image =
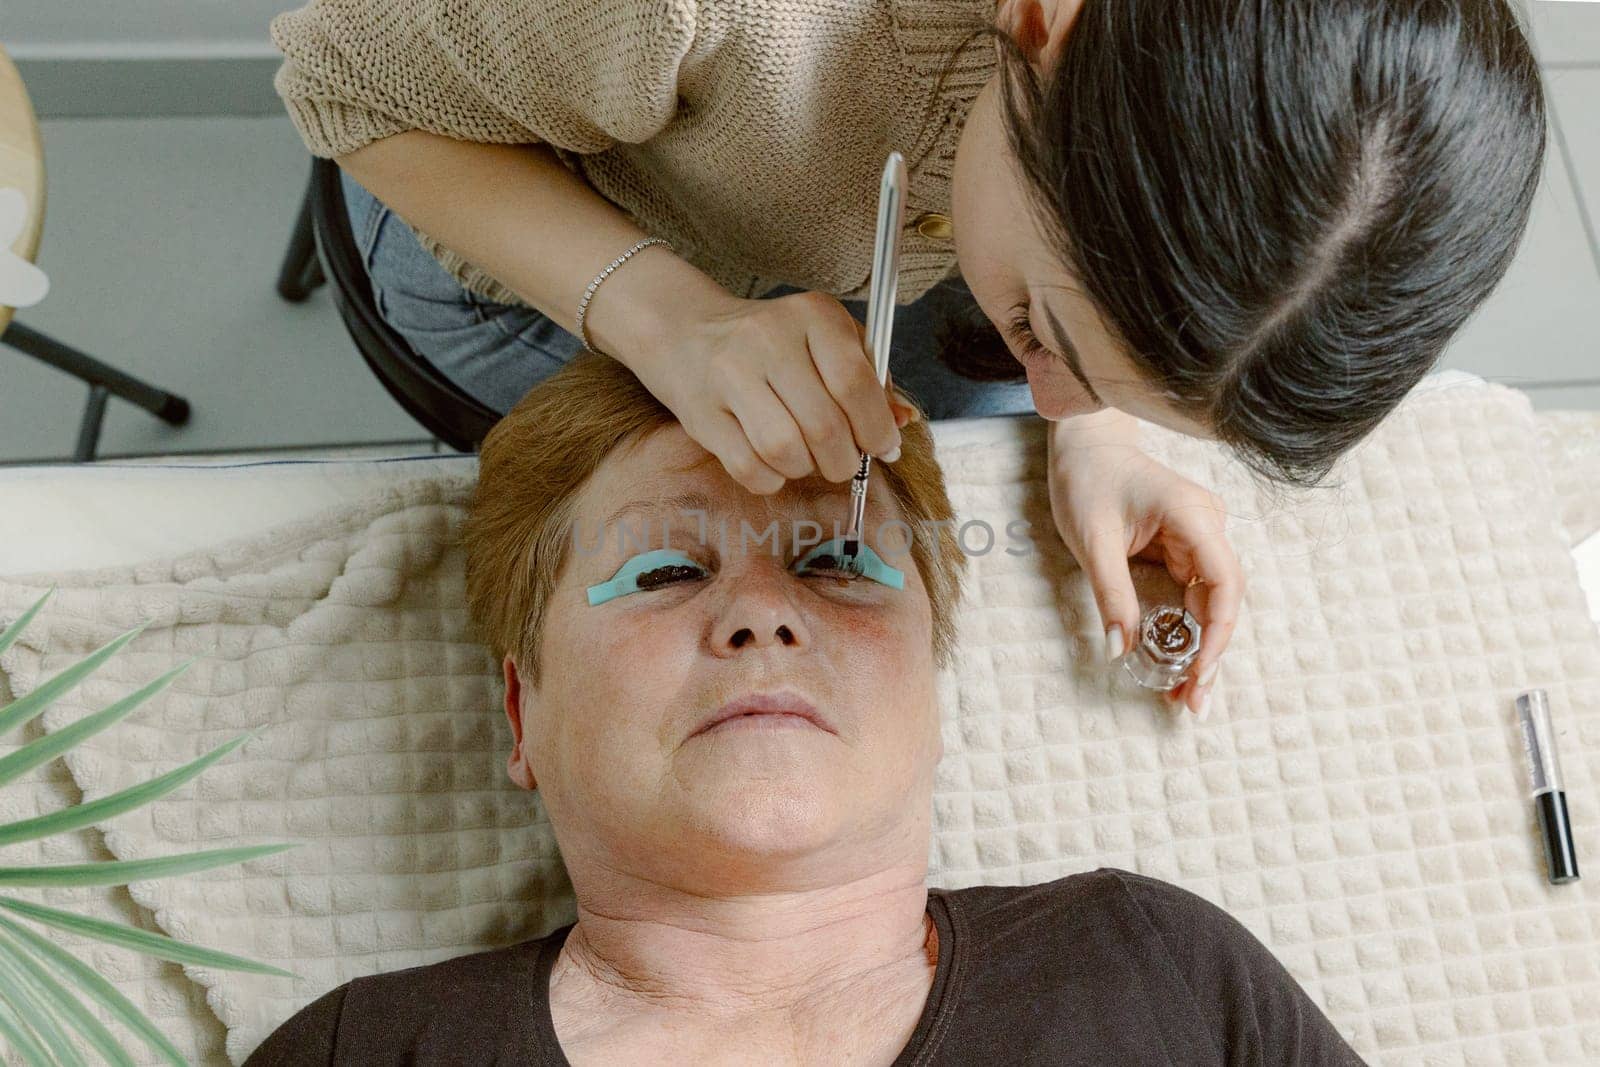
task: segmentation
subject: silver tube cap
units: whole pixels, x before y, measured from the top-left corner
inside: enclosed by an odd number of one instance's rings
[[[1531,689],[1517,696],[1516,705],[1524,750],[1530,769],[1531,795],[1536,796],[1546,792],[1563,790],[1562,777],[1554,736],[1547,693],[1542,689]]]

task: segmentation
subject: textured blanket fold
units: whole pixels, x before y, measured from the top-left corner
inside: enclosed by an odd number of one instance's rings
[[[991,419],[934,430],[956,512],[1002,533],[1014,517],[1032,523],[1032,552],[973,556],[956,664],[938,679],[947,753],[935,785],[932,883],[1033,883],[1107,864],[1182,884],[1232,912],[1271,948],[1367,1058],[1382,1063],[1600,1063],[1600,901],[1589,879],[1556,888],[1546,884],[1511,703],[1519,689],[1540,685],[1551,693],[1580,859],[1600,866],[1600,637],[1587,615],[1526,398],[1496,387],[1416,395],[1340,468],[1338,489],[1295,496],[1266,493],[1214,448],[1146,427],[1149,449],[1229,501],[1230,531],[1251,582],[1208,723],[1167,711],[1157,698],[1121,686],[1104,663],[1092,593],[1051,527],[1039,419]],[[110,853],[128,859],[235,843],[298,841],[301,847],[247,865],[131,887],[165,932],[294,970],[297,981],[186,967],[227,1029],[227,1056],[236,1064],[286,1016],[341,981],[533,937],[573,918],[573,899],[539,798],[510,783],[499,667],[469,633],[456,535],[472,482],[462,474],[414,480],[263,535],[141,566],[0,580],[0,626],[14,619],[50,584],[61,588],[1,666],[17,696],[124,630],[149,621],[139,638],[42,718],[55,732],[194,654],[202,657],[167,692],[66,759],[82,795],[90,800],[172,768],[251,728],[262,734],[179,792],[101,827]],[[1140,565],[1139,588],[1150,600],[1175,595],[1165,576]],[[0,864],[38,860],[37,843],[0,851]]]

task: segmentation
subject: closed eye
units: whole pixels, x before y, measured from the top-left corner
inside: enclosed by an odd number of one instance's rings
[[[841,558],[825,554],[812,557],[806,564],[806,575],[811,576],[820,573],[830,577],[855,579],[862,576],[855,569],[845,566]]]
[[[693,564],[674,563],[642,572],[636,578],[636,584],[641,591],[648,590],[676,583],[684,579],[699,576],[705,574],[704,568]]]
[[[637,588],[642,591],[656,589],[706,575],[706,570],[698,565],[681,563],[673,563],[642,572],[636,578]],[[823,576],[854,579],[861,576],[855,570],[844,565],[839,556],[820,554],[804,561],[803,576]]]

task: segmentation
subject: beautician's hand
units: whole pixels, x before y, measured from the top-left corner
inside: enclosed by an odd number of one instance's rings
[[[631,365],[641,382],[674,413],[688,435],[717,457],[735,480],[757,495],[777,492],[786,482],[818,472],[830,481],[843,482],[855,475],[861,451],[880,458],[894,454],[900,444],[897,428],[918,417],[916,409],[889,385],[880,387],[865,349],[865,330],[838,299],[820,292],[801,292],[768,299],[732,299],[715,314],[703,317],[663,345],[654,357]]]
[[[1062,538],[1089,577],[1107,635],[1107,656],[1121,654],[1137,636],[1141,615],[1128,561],[1133,555],[1165,565],[1173,578],[1186,586],[1185,605],[1203,627],[1202,644],[1188,679],[1168,696],[1173,707],[1185,704],[1198,715],[1207,713],[1216,665],[1234,630],[1244,586],[1243,572],[1224,531],[1225,507],[1220,498],[1138,450],[1136,422],[1122,412],[1110,409],[1057,422],[1049,426],[1049,491],[1053,518]]]

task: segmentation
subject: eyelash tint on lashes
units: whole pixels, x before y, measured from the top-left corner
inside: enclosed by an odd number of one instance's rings
[[[664,548],[642,553],[624,563],[609,580],[588,586],[586,594],[591,607],[632,592],[647,591],[677,584],[680,579],[700,577],[711,569],[686,553],[674,549]],[[807,567],[801,577],[831,577],[839,585],[853,585],[862,578],[899,590],[905,589],[905,574],[885,561],[863,540],[859,554],[848,566],[843,565],[843,557],[830,541],[816,546],[794,563]]]
[[[696,577],[705,570],[698,565],[670,564],[640,573],[635,580],[640,590],[646,590],[674,583],[679,577]],[[823,555],[812,559],[807,568],[807,573],[821,572],[839,578],[858,579],[862,576],[844,568],[818,566],[818,560],[829,560],[837,562],[838,557]]]

